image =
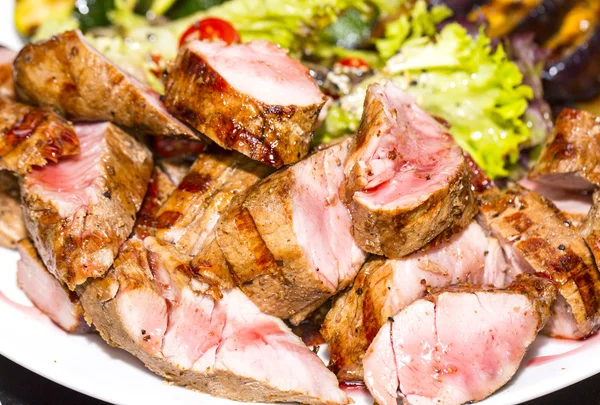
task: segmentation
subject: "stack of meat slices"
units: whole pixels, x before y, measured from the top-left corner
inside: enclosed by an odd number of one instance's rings
[[[308,152],[325,98],[305,67],[273,44],[261,41],[244,44],[192,41],[183,46],[169,70],[164,101],[144,85],[112,64],[73,31],[25,47],[15,58],[11,83],[0,83],[0,167],[18,176],[19,190],[8,179],[3,190],[15,209],[0,217],[20,220],[0,228],[1,244],[19,248],[18,282],[30,299],[58,325],[71,332],[97,331],[110,344],[128,351],[169,382],[221,397],[244,401],[346,404],[350,401],[337,382],[364,381],[378,403],[391,405],[401,398],[408,403],[457,404],[484,399],[511,379],[539,331],[555,336],[579,339],[594,333],[600,324],[600,276],[595,262],[600,258],[600,192],[590,195],[598,183],[594,150],[583,147],[597,140],[599,119],[574,110],[563,113],[528,181],[499,190],[453,141],[447,127],[420,109],[412,98],[389,83],[369,86],[358,135]],[[287,326],[299,324],[335,296],[321,331],[331,350],[331,371]],[[175,140],[215,142],[209,146],[193,143],[194,164],[184,163],[165,151],[183,149]],[[137,138],[138,134],[158,136],[160,160]],[[22,200],[23,216],[15,199],[18,191]]]

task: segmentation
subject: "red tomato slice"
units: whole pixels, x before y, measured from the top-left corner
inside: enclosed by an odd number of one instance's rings
[[[369,69],[370,65],[365,61],[364,60],[357,57],[349,57],[345,58],[342,58],[335,63],[345,66],[360,69]]]
[[[181,46],[187,41],[193,39],[208,40],[213,41],[219,39],[229,44],[240,41],[239,35],[236,29],[227,21],[218,18],[214,18],[206,18],[196,22],[187,29],[180,38],[179,46]]]

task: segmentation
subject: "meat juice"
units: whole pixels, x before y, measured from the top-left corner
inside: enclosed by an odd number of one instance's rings
[[[56,327],[52,321],[43,313],[40,310],[33,306],[29,306],[20,304],[10,299],[0,290],[0,302],[4,303],[8,306],[24,314],[30,318],[48,323],[55,327],[56,329],[61,330],[60,328]]]
[[[537,357],[532,359],[527,362],[526,367],[542,365],[557,359],[563,358],[579,352],[589,347],[590,345],[598,343],[598,335],[597,333],[593,335],[576,343],[580,343],[575,347],[562,353],[552,355],[542,356]]]

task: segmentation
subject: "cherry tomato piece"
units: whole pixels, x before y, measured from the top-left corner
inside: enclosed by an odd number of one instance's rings
[[[365,61],[364,60],[357,57],[349,57],[345,58],[342,58],[335,63],[345,66],[358,69],[369,69],[370,65]]]
[[[180,47],[187,41],[193,39],[207,40],[212,41],[217,40],[221,40],[229,44],[236,42],[240,42],[240,37],[236,29],[228,22],[222,19],[209,17],[196,22],[185,31],[181,37],[179,45]]]

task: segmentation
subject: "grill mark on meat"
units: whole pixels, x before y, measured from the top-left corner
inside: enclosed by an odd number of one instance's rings
[[[30,107],[10,100],[0,96],[0,169],[7,169],[22,174],[29,172],[32,166],[43,166],[50,161],[56,162],[59,158],[79,153],[79,142],[71,124],[49,110]]]
[[[194,173],[190,173],[185,176],[180,184],[179,183],[178,189],[188,192],[193,193],[199,193],[207,191],[209,187],[213,180],[210,176],[202,174]]]
[[[233,220],[236,228],[241,235],[253,235],[253,240],[248,244],[254,262],[259,269],[273,269],[271,274],[283,283],[291,287],[292,285],[288,279],[286,278],[270,250],[269,250],[257,229],[253,218],[247,209],[241,208]],[[251,285],[255,282],[260,283],[260,278],[265,277],[262,274],[256,275],[249,273],[244,277],[237,273],[233,273],[233,276],[242,289]]]
[[[596,330],[599,322],[599,305],[596,297],[600,288],[600,275],[582,237],[570,225],[563,214],[547,199],[535,193],[519,187],[512,187],[504,191],[490,191],[483,194],[483,203],[481,207],[482,219],[494,235],[498,235],[504,244],[504,248],[518,271],[547,273],[558,287],[562,298],[570,311],[560,311],[559,317],[569,316],[568,319],[557,318],[556,322],[551,322],[552,327],[570,322],[575,324],[577,330],[570,332],[553,328],[549,333],[569,338],[581,338]],[[516,214],[519,219],[510,221]],[[495,210],[500,205],[501,213]],[[523,220],[523,216],[527,216],[529,220]],[[522,226],[525,221],[528,226]]]
[[[569,109],[563,109],[556,120],[556,130],[546,141],[538,159],[528,174],[529,178],[553,187],[584,191],[590,191],[600,184],[600,153],[597,146],[600,141],[600,118],[587,112]]]
[[[165,211],[157,218],[156,222],[157,228],[169,228],[173,226],[181,217],[183,215],[179,212],[171,211]]]
[[[525,213],[518,212],[506,217],[506,221],[514,227],[518,232],[523,233],[533,225],[533,223]]]

